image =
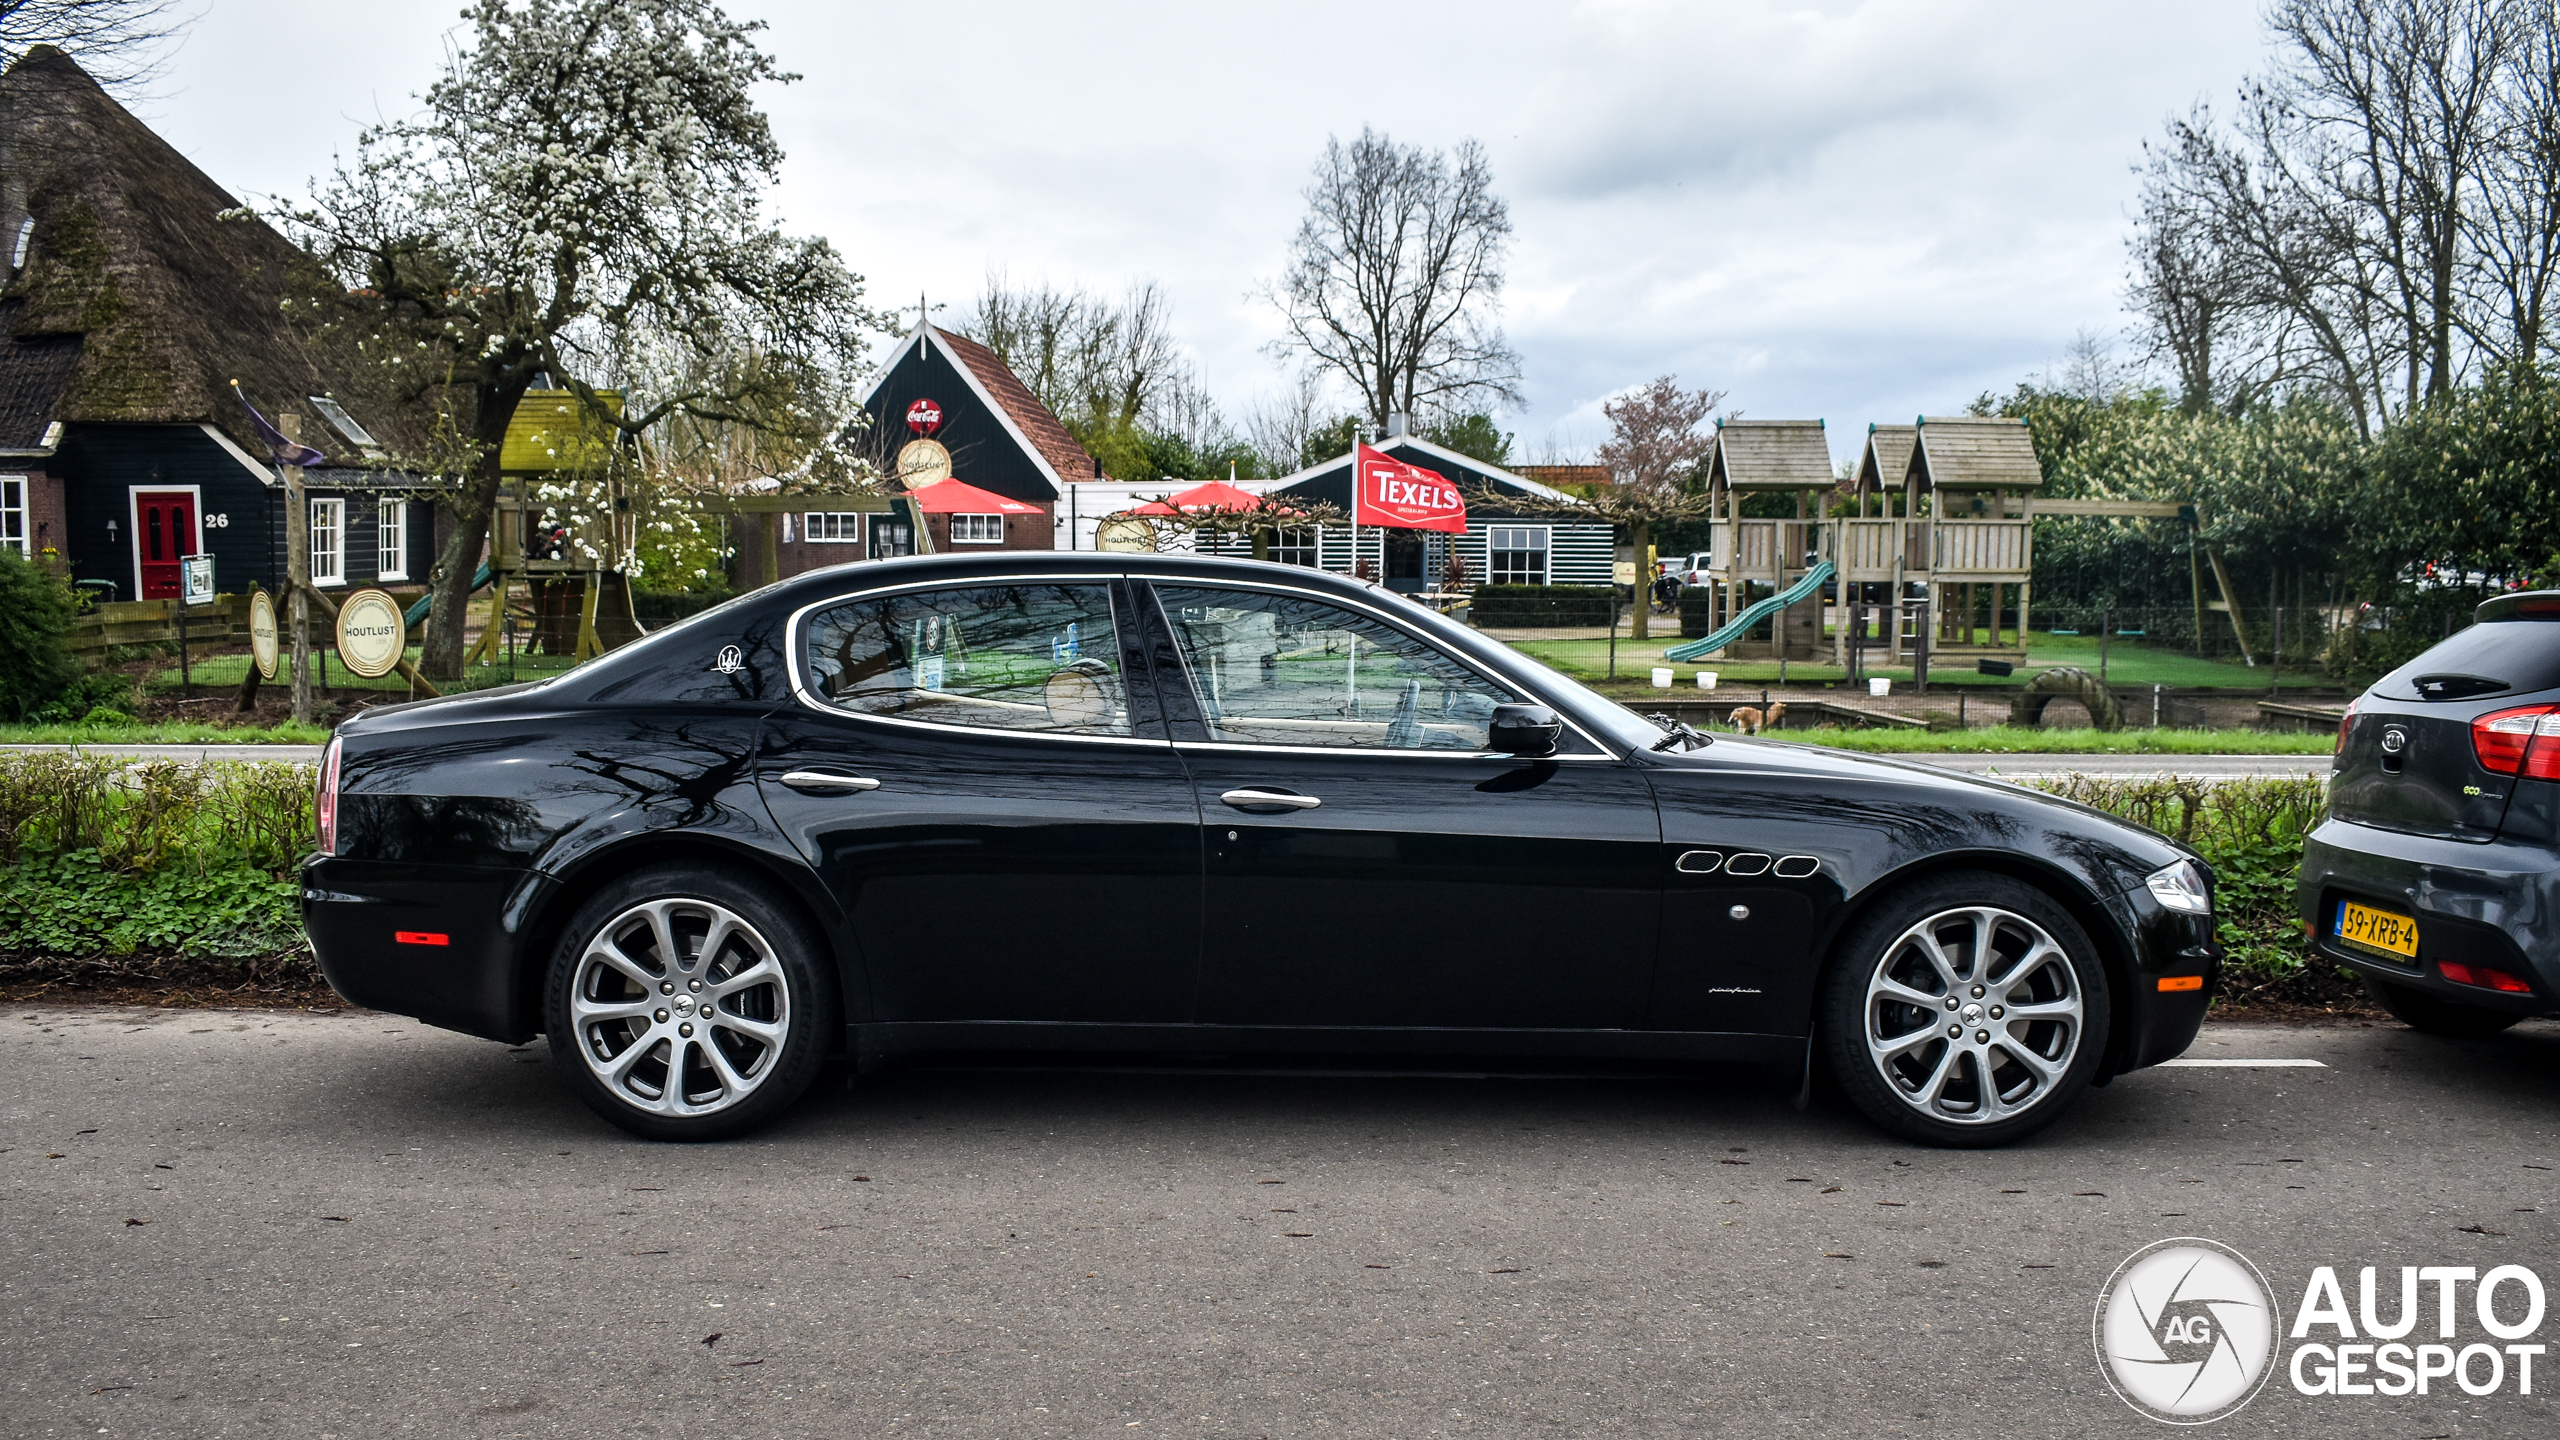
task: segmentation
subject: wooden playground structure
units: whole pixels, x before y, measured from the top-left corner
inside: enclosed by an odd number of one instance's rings
[[[1715,589],[1711,630],[1795,590],[1805,590],[1804,603],[1785,604],[1722,651],[1733,658],[1779,658],[1850,665],[1852,647],[1887,664],[1912,663],[1923,649],[1935,659],[1967,664],[1983,660],[2024,663],[2032,604],[2033,520],[2049,516],[2173,517],[2190,512],[2173,502],[2041,500],[2042,471],[2024,422],[2012,418],[1923,417],[1910,425],[1871,425],[1847,497],[1832,474],[1823,421],[1738,420],[1720,423],[1709,465],[1712,535],[1709,582]],[[1746,516],[1746,501],[1769,495],[1793,496],[1793,517]],[[1806,587],[1807,579],[1826,567],[1819,586]]]

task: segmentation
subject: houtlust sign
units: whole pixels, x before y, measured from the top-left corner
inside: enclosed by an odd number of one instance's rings
[[[1353,518],[1354,525],[1433,530],[1463,534],[1466,530],[1465,506],[1459,490],[1442,475],[1392,458],[1365,444],[1356,449]]]

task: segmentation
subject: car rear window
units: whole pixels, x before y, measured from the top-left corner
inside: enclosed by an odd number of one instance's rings
[[[2451,636],[2385,677],[2374,688],[2377,694],[2390,699],[2450,701],[2560,689],[2560,621],[2532,618],[2494,620],[2474,625]]]

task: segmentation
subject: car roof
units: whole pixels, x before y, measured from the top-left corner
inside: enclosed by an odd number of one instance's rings
[[[1111,576],[1137,574],[1166,578],[1217,580],[1256,580],[1330,592],[1350,598],[1401,597],[1374,582],[1299,565],[1182,553],[1017,550],[985,553],[947,553],[850,562],[798,575],[769,588],[774,597],[794,607],[853,589],[868,589],[947,579],[996,578],[1023,575]]]

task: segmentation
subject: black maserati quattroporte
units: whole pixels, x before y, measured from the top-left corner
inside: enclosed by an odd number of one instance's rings
[[[907,1058],[1073,1053],[1222,1065],[1753,1061],[1827,1070],[1876,1122],[1924,1142],[1996,1145],[2048,1124],[2085,1087],[2180,1053],[2197,1031],[2219,964],[2206,867],[2154,833],[2016,787],[1904,764],[1648,721],[1464,627],[1364,582],[1294,567],[1173,556],[1023,553],[884,561],[815,572],[743,596],[552,681],[370,711],[342,727],[322,763],[319,852],[304,868],[304,911],[326,975],[348,1000],[509,1043],[546,1033],[561,1072],[602,1115],[639,1134],[676,1140],[730,1135],[793,1102],[833,1052],[863,1071]]]

